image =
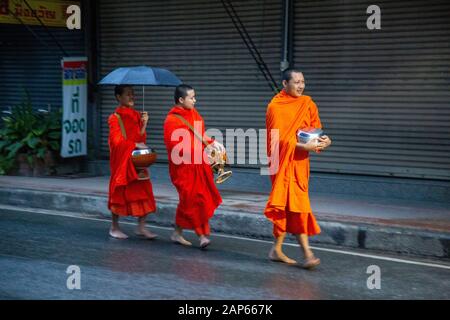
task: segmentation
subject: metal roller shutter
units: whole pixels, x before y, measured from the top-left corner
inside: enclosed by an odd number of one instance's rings
[[[101,78],[116,67],[143,64],[168,68],[180,77],[183,82],[191,85],[196,89],[197,99],[197,107],[205,120],[207,128],[219,128],[225,133],[225,128],[264,128],[266,106],[272,95],[271,91],[236,30],[222,5],[221,1],[199,0],[179,1],[101,1],[100,6],[100,72]],[[277,0],[263,1],[232,1],[235,8],[252,38],[276,79],[279,80],[279,67],[281,44],[281,18],[282,2]],[[168,111],[173,105],[173,88],[146,87],[145,104],[150,116],[148,132],[148,143],[158,151],[161,160],[167,159],[163,138],[163,123]],[[101,120],[102,156],[108,157],[108,147],[107,143],[108,131],[107,119],[117,105],[113,95],[113,87],[104,87],[100,89],[101,97]],[[135,87],[137,98],[137,110],[141,105],[141,87]]]
[[[311,166],[314,171],[444,179],[450,180],[450,2],[446,1],[311,1],[303,0],[295,2],[294,53],[295,65],[305,73],[307,94],[311,95],[318,105],[325,130],[333,138],[334,144],[330,150],[314,159]],[[368,30],[366,26],[367,6],[377,4],[381,10],[381,30]]]
[[[0,108],[4,110],[21,102],[23,97],[23,87],[29,91],[34,108],[47,108],[49,105],[54,108],[62,108],[62,87],[61,80],[62,74],[60,62],[63,56],[57,45],[42,26],[28,26],[43,42],[35,38],[31,32],[21,25],[0,24],[0,79],[2,86],[2,93],[0,97]],[[50,31],[70,56],[85,56],[84,35],[83,31],[51,27]]]

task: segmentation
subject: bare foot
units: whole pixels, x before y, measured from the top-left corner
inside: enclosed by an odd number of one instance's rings
[[[192,243],[183,238],[182,235],[179,234],[175,232],[171,235],[171,239],[173,242],[181,244],[181,245],[190,246],[192,245]]]
[[[269,254],[269,259],[273,261],[286,263],[289,264],[295,264],[297,263],[295,260],[291,259],[288,257],[282,252],[281,251],[277,252],[278,251],[272,248]]]
[[[302,268],[310,270],[314,268],[320,264],[320,259],[315,257],[314,255],[313,255],[306,259],[302,266]]]
[[[201,249],[205,249],[211,242],[206,236],[201,236],[200,239],[200,245]]]
[[[109,235],[114,238],[119,239],[126,239],[129,237],[119,229],[115,229],[111,228],[109,232]]]
[[[146,229],[141,229],[143,230],[138,230],[136,231],[136,235],[140,236],[146,238],[144,239],[152,240],[158,237],[157,236],[157,235],[153,233]]]

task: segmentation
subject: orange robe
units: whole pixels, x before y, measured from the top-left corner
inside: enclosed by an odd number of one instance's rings
[[[135,148],[135,144],[140,142],[145,143],[146,139],[146,133],[140,134],[142,124],[139,112],[131,108],[121,106],[114,111],[119,114],[123,122],[126,133],[126,140],[122,134],[118,119],[113,113],[108,119],[109,129],[110,166],[111,174],[109,189],[108,208],[117,215],[141,217],[157,210],[150,180],[137,180],[138,177],[134,166],[131,159],[131,153]]]
[[[266,217],[274,223],[273,236],[278,237],[283,233],[315,235],[320,233],[320,229],[312,212],[308,192],[309,177],[310,173],[309,152],[296,148],[297,139],[296,132],[299,128],[313,127],[318,128],[322,127],[319,117],[317,107],[309,96],[292,97],[283,90],[271,100],[268,106],[266,116],[267,140],[267,147],[269,159],[269,164],[273,161],[271,151],[270,145],[276,146],[278,143],[279,153],[279,162],[278,171],[271,173],[272,189],[264,212]],[[279,129],[279,141],[271,141],[270,129]]]
[[[205,136],[204,122],[202,118],[195,108],[190,110],[175,106],[170,111],[165,119],[164,128],[164,141],[168,152],[169,162],[169,171],[171,179],[179,194],[179,203],[176,212],[176,225],[184,229],[194,229],[197,235],[210,235],[210,230],[208,221],[213,216],[215,209],[221,204],[222,199],[218,190],[214,182],[214,176],[211,168],[208,162],[206,162],[203,156],[205,146],[197,139],[187,125],[177,118],[174,114],[179,114],[191,124],[210,144],[213,140]],[[177,164],[172,157],[172,151],[176,147],[175,152],[180,149],[180,155],[190,163],[181,163]],[[172,141],[172,135],[176,129],[183,129],[187,137],[179,137],[177,141]],[[197,165],[194,161],[194,146],[196,143],[199,147],[198,148],[202,153],[201,159]],[[201,130],[198,130],[194,125],[194,121],[201,121]],[[190,139],[186,138],[190,135]]]

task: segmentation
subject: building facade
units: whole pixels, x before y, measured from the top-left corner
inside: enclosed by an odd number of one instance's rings
[[[325,173],[442,180],[450,181],[450,1],[387,0],[373,1],[351,0],[342,1],[286,0],[234,0],[230,3],[251,40],[274,79],[280,86],[280,70],[288,65],[303,70],[306,81],[306,94],[311,96],[318,105],[325,132],[333,138],[333,147],[319,156],[313,155],[312,172]],[[87,55],[91,65],[91,120],[97,160],[108,160],[108,117],[117,106],[112,87],[99,87],[95,84],[104,76],[117,67],[143,65],[156,66],[169,69],[183,81],[196,89],[199,110],[204,117],[208,128],[217,128],[225,134],[226,129],[258,130],[264,128],[266,107],[274,93],[242,38],[225,7],[230,1],[210,0],[131,1],[81,1],[84,9],[83,30],[75,32],[60,28],[51,28],[51,32],[70,55]],[[38,105],[61,105],[60,60],[62,54],[42,26],[30,26],[40,36],[40,40],[21,24],[1,24],[0,68],[4,93],[0,99],[1,108],[20,101],[20,86],[26,86]],[[167,161],[162,133],[165,116],[173,104],[173,88],[145,87],[145,109],[151,115],[148,130],[149,144],[158,151],[161,163]],[[380,10],[381,29],[369,29],[367,21],[372,14],[366,10],[375,3]],[[261,154],[260,150],[246,148],[248,162],[233,165],[257,170],[260,163],[250,163],[250,154]],[[138,110],[142,107],[142,88],[135,86]]]

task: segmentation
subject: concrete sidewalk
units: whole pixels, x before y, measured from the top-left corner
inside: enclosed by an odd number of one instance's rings
[[[339,194],[328,194],[312,192],[310,196],[313,209],[323,232],[318,236],[311,238],[311,242],[363,249],[380,250],[387,252],[450,259],[450,202],[431,202],[414,200],[382,198]],[[65,177],[37,178],[30,177],[0,176],[0,204],[4,207],[17,207],[45,209],[55,211],[62,211],[98,217],[111,217],[107,207],[108,176],[76,178]],[[270,185],[248,187],[249,181],[236,170],[232,178],[235,181],[218,186],[224,201],[211,221],[212,231],[257,238],[272,239],[272,226],[262,213],[268,196]],[[151,175],[158,211],[150,217],[148,222],[166,226],[172,226],[178,198],[176,191],[170,182],[166,165],[157,164],[151,167]]]

